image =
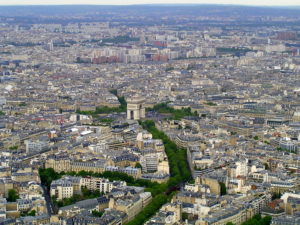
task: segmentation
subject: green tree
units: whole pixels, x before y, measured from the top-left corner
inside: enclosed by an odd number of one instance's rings
[[[182,213],[182,220],[184,221],[188,219],[188,213]]]
[[[11,150],[16,150],[20,147],[16,146],[12,146],[8,148]]]
[[[174,67],[170,66],[169,66],[164,70],[167,72],[174,70]]]
[[[39,170],[39,174],[41,181],[42,184],[47,186],[49,188],[53,180],[56,180],[62,177],[63,176],[55,172],[53,168],[49,168],[45,169],[41,168]]]
[[[125,225],[141,225],[145,223],[151,216],[155,214],[155,212],[159,210],[163,204],[167,203],[168,199],[166,195],[162,194],[160,194],[153,198],[153,199],[138,215],[132,220]]]
[[[272,195],[272,200],[279,199],[280,199],[282,195],[281,192],[273,192]]]
[[[26,215],[31,216],[35,216],[36,215],[36,211],[34,210],[31,211]]]
[[[117,89],[111,89],[109,92],[114,95],[117,96],[118,96],[118,92]]]
[[[257,215],[254,215],[252,219],[256,219],[254,220],[260,221],[262,218],[260,214],[255,214]]]
[[[226,185],[222,182],[219,182],[220,188],[220,194],[222,195],[226,195],[227,193]]]
[[[270,216],[261,217],[261,216],[262,215],[258,214],[252,217],[253,218],[246,220],[248,221],[243,222],[242,225],[270,225],[272,217]]]
[[[261,225],[270,225],[271,223],[272,217],[270,216],[267,216],[263,217],[261,221]]]
[[[124,173],[106,171],[103,173],[96,173],[88,171],[72,172],[67,172],[57,173],[52,169],[39,169],[39,173],[43,184],[50,185],[53,180],[58,179],[64,175],[101,177],[109,179],[110,181],[117,180],[126,181],[127,185],[145,187],[145,191],[151,192],[153,199],[133,220],[128,223],[128,225],[141,225],[157,212],[157,210],[171,198],[182,182],[188,181],[192,181],[191,172],[187,162],[187,156],[186,149],[178,148],[176,144],[172,141],[169,138],[166,134],[155,127],[155,122],[151,120],[147,120],[140,123],[144,129],[151,133],[154,139],[162,139],[169,162],[171,176],[168,182],[160,184],[156,182],[152,182],[148,180],[136,179]],[[83,195],[79,196],[74,195],[72,198],[58,201],[54,198],[53,203],[59,207],[74,203],[83,199],[83,198],[95,196],[95,193],[92,193],[88,190],[83,190]]]
[[[141,168],[142,170],[142,166],[138,161],[135,165],[135,168]]]
[[[102,39],[100,43],[97,45],[105,45],[107,43],[115,43],[113,44],[120,43],[126,43],[132,41],[139,41],[139,38],[131,37],[124,35],[126,36],[117,36],[112,38]]]
[[[93,216],[96,217],[103,217],[101,216],[105,213],[104,212],[100,212],[96,210],[93,210],[92,213]]]
[[[217,106],[217,104],[212,102],[207,102],[204,104],[211,106]]]
[[[77,110],[76,113],[86,115],[90,115],[94,117],[97,117],[98,114],[107,114],[115,112],[126,112],[127,107],[127,103],[125,99],[125,97],[117,95],[117,90],[113,89],[114,90],[109,91],[117,97],[119,102],[120,102],[120,106],[118,107],[110,107],[104,106],[100,107],[96,107],[96,110],[94,111],[83,111]]]
[[[184,181],[188,181],[191,180],[191,174],[190,169],[187,162],[187,156],[186,149],[182,149],[178,148],[176,144],[172,141],[169,138],[166,134],[158,130],[155,126],[155,125],[154,121],[150,120],[145,120],[147,121],[140,122],[140,123],[144,129],[145,129],[151,133],[154,139],[161,139],[163,142],[165,147],[165,151],[167,155],[169,162],[170,167],[171,177],[168,182],[168,187],[171,187],[176,186],[180,183]]]
[[[15,192],[17,191],[13,189],[9,189],[8,194],[8,198],[6,199],[10,202],[15,202],[18,198],[19,200],[19,196],[17,192]]]
[[[169,114],[173,115],[170,118],[170,119],[179,120],[187,116],[199,116],[197,112],[195,111],[194,113],[192,112],[190,107],[186,108],[179,109],[175,109],[171,107],[169,107],[167,103],[160,103],[155,105],[154,104],[153,108],[149,108],[147,109],[148,111],[151,110],[155,111],[159,113]]]
[[[268,170],[270,169],[268,163],[264,163],[265,169]]]

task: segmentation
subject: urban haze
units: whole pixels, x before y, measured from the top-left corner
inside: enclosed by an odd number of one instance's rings
[[[96,5],[0,6],[0,225],[245,225],[300,225],[299,155],[300,141],[300,6],[273,7],[228,5],[170,4],[150,5]]]

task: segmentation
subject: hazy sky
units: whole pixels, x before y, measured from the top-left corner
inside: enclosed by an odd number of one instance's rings
[[[20,5],[18,4],[24,5],[33,4],[38,5],[47,4],[88,4],[111,5],[116,5],[139,4],[148,4],[169,3],[207,3],[211,4],[215,3],[220,4],[229,4],[252,5],[272,5],[276,6],[281,5],[296,5],[300,6],[300,0],[0,0],[0,5]]]

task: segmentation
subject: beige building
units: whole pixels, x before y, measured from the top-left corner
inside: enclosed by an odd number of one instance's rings
[[[114,186],[112,182],[111,182],[107,179],[100,178],[94,177],[84,177],[80,179],[80,184],[81,188],[83,186],[87,187],[87,189],[92,190],[99,190],[99,192],[108,193],[112,190]],[[126,182],[124,182],[124,186],[126,186]]]
[[[220,195],[221,191],[220,185],[218,181],[215,179],[203,177],[197,177],[195,181],[195,185],[196,184],[208,185],[211,191],[211,193],[218,195]]]
[[[130,120],[138,120],[142,118],[145,118],[145,107],[144,102],[146,101],[142,98],[137,97],[134,97],[127,99],[127,119]]]
[[[128,215],[128,221],[131,221],[143,208],[143,201],[141,197],[139,196],[134,196],[131,198],[120,199],[114,200],[116,199],[111,198],[109,204],[109,208],[110,208],[124,212]]]
[[[34,171],[35,172],[24,172],[24,173],[22,172],[12,173],[11,179],[16,182],[28,182],[33,181],[40,182],[40,179],[38,173]]]
[[[65,198],[69,198],[73,196],[73,190],[74,192],[73,186],[71,181],[64,179],[58,179],[60,180],[53,181],[51,184],[50,190],[50,194],[51,196],[55,196],[58,200],[61,200]]]
[[[72,171],[77,172],[84,171],[88,171],[96,173],[102,173],[105,171],[116,171],[125,173],[136,178],[140,178],[141,176],[141,169],[137,168],[127,167],[118,167],[112,166],[115,164],[110,160],[105,160],[105,162],[103,162],[97,161],[96,163],[91,161],[85,162],[76,161],[72,162],[68,159],[60,159],[62,160],[57,159],[57,160],[51,158],[47,160],[46,159],[45,168],[52,168],[57,172],[68,172]]]
[[[225,225],[230,222],[234,224],[239,225],[241,224],[253,216],[252,209],[248,209],[242,206],[238,207],[232,206],[233,207],[225,208],[221,211],[217,211],[213,213],[212,213],[207,217],[201,219],[196,222],[196,225]]]
[[[71,162],[71,160],[67,159],[60,159],[62,160],[57,159],[57,160],[51,158],[47,160],[46,159],[45,168],[52,168],[57,172],[67,172],[72,171],[76,172],[85,171],[99,172],[100,173],[104,172],[104,166],[100,165],[99,166],[92,162]]]
[[[3,197],[8,197],[8,193],[10,189],[14,189],[12,180],[5,179],[1,179],[0,182],[0,195],[5,196]]]

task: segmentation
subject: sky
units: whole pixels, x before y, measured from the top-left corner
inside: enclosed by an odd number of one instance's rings
[[[227,4],[250,5],[254,5],[277,6],[300,6],[300,0],[108,0],[52,0],[0,0],[0,5],[51,5],[74,4],[84,4],[107,5],[120,5],[143,4],[167,4],[169,3],[180,4],[196,3],[201,4],[205,3],[206,4]]]

